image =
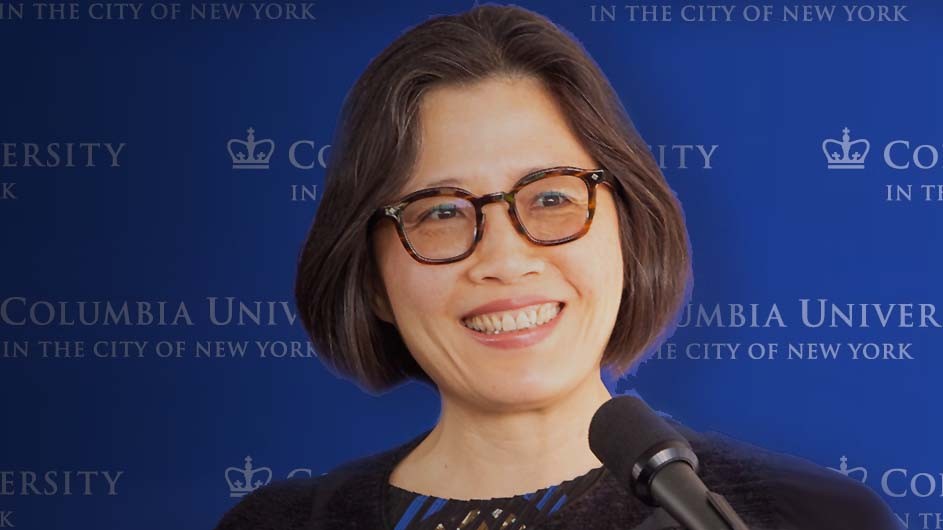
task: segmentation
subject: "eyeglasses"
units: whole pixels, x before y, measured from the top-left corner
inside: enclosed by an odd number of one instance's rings
[[[381,207],[371,216],[369,226],[385,217],[395,221],[398,236],[408,253],[418,262],[428,264],[444,264],[459,261],[471,255],[482,236],[485,218],[481,207],[494,202],[507,202],[510,219],[518,233],[535,244],[546,246],[558,245],[578,239],[588,232],[594,215],[597,184],[604,183],[615,189],[612,177],[603,169],[590,170],[572,167],[556,167],[533,172],[521,178],[508,193],[502,191],[480,196],[458,187],[437,187],[420,190],[409,194],[396,203]]]

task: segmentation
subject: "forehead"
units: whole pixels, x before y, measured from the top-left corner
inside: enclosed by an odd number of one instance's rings
[[[449,186],[466,187],[475,183],[481,179],[472,174],[465,176],[452,176],[441,178],[437,178],[427,182],[423,182],[422,187],[430,187]],[[522,169],[508,177],[507,188],[521,178],[537,171],[560,165],[561,164],[554,164],[550,165],[543,164],[532,166]]]
[[[494,78],[464,86],[446,86],[433,88],[424,96],[420,108],[420,147],[414,171],[406,188],[406,192],[436,186],[458,186],[476,193],[484,193],[509,188],[523,176],[537,170],[558,166],[588,167],[593,165],[592,159],[579,142],[555,98],[538,80],[531,78]]]

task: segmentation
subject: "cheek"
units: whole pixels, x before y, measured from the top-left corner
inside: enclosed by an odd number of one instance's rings
[[[621,245],[619,222],[615,203],[613,198],[607,193],[599,193],[597,201],[597,207],[589,233],[583,239],[587,239],[588,247],[580,251],[585,254],[584,259],[593,266],[593,276],[598,282],[603,282],[604,288],[597,290],[613,291],[620,293],[623,285],[624,267]]]
[[[391,273],[391,300],[394,310],[399,315],[415,318],[431,317],[442,314],[445,310],[445,302],[447,298],[446,285],[439,281],[435,274],[424,271],[416,272],[415,267],[405,264]]]
[[[624,282],[623,258],[620,249],[617,224],[599,223],[594,219],[590,232],[577,241],[561,246],[557,262],[561,273],[566,280],[581,296],[605,306],[619,303]]]
[[[450,286],[456,282],[448,276],[447,266],[427,266],[416,261],[405,251],[394,230],[379,235],[380,239],[377,246],[378,260],[392,309],[398,321],[409,320],[414,321],[425,316],[432,316],[446,314],[445,302],[448,298]]]

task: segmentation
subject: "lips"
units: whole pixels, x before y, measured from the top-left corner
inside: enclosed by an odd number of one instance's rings
[[[462,320],[485,314],[518,309],[533,305],[547,303],[556,303],[565,304],[561,301],[541,296],[524,296],[500,299],[489,302],[473,309],[461,317]]]
[[[486,331],[480,331],[466,326],[462,326],[472,339],[492,350],[499,351],[502,356],[516,351],[523,353],[535,351],[533,347],[549,339],[563,318],[563,311],[562,307],[557,315],[542,324],[512,331],[505,331],[498,333],[490,333]],[[555,303],[552,301],[547,305]]]
[[[488,314],[483,316],[477,316],[461,321],[464,326],[482,333],[501,334],[524,330],[544,325],[558,317],[561,310],[561,304],[554,302],[530,306],[521,310],[513,310]]]

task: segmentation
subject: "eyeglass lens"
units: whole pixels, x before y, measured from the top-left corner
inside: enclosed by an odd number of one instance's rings
[[[589,207],[588,188],[583,179],[570,175],[553,175],[537,180],[526,185],[517,192],[515,203],[520,222],[531,237],[539,241],[548,242],[569,237],[579,232],[586,222]],[[461,255],[468,251],[475,239],[476,219],[474,205],[468,200],[451,196],[432,196],[410,203],[402,214],[406,238],[418,254],[429,259],[447,259]]]

